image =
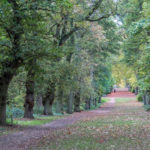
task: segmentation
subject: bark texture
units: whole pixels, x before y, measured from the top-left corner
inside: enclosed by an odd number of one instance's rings
[[[74,112],[80,112],[80,92],[78,92],[76,93],[74,99],[75,97],[74,106]]]
[[[67,113],[72,114],[73,112],[73,106],[74,96],[73,91],[70,91],[69,98],[68,97],[68,102]]]
[[[99,96],[98,104],[99,103],[101,103],[101,96]]]
[[[33,115],[34,100],[34,72],[31,68],[28,72],[27,76],[26,85],[26,94],[24,107],[25,109],[24,114],[24,118],[30,118],[30,119],[34,118]]]
[[[6,73],[1,77],[0,78],[0,125],[5,125],[6,123],[6,111],[7,97],[7,93],[9,85],[13,76],[13,75],[8,73],[7,75]]]
[[[47,90],[45,97],[43,99],[44,112],[42,113],[45,115],[53,115],[52,108],[52,107],[55,97],[56,86],[55,83],[50,81],[49,85],[49,89],[48,87]]]
[[[57,97],[56,108],[56,112],[59,113],[63,114],[64,113],[63,104],[63,90],[59,87],[58,86]]]

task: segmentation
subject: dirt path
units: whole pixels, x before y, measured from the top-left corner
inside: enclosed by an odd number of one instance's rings
[[[118,92],[107,96],[110,98],[110,101],[106,103],[100,108],[99,109],[87,112],[75,113],[65,118],[57,120],[47,124],[41,126],[31,127],[28,128],[22,131],[16,132],[17,133],[12,133],[8,135],[1,136],[0,139],[0,149],[3,150],[21,150],[28,149],[28,146],[30,146],[31,141],[35,141],[52,133],[60,129],[65,128],[69,125],[71,125],[75,123],[80,120],[83,120],[88,117],[92,117],[101,115],[110,114],[114,108],[115,104],[115,96],[118,97],[118,95],[126,94],[128,93],[122,93]]]
[[[150,138],[149,140],[150,134],[150,117],[149,112],[146,112],[143,107],[143,104],[139,102],[135,99],[135,95],[127,91],[118,91],[107,96],[111,99],[109,103],[105,104],[102,108],[96,110],[90,111],[87,116],[87,113],[83,112],[86,117],[82,118],[79,122],[68,127],[63,130],[56,130],[59,132],[53,134],[49,134],[49,135],[31,144],[32,150],[150,150]]]

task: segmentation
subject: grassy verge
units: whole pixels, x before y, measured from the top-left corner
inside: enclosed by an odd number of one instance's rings
[[[116,103],[124,103],[134,101],[137,99],[135,98],[115,98]]]
[[[30,119],[18,118],[13,120],[13,124],[15,125],[28,126],[36,126],[45,124],[61,118],[63,117],[61,116],[37,116],[39,117],[35,117],[35,119]],[[11,122],[11,120],[9,119],[7,119],[7,123],[10,124]]]
[[[21,131],[25,128],[23,127],[33,126],[37,126],[52,122],[53,121],[61,118],[65,116],[36,116],[38,117],[34,117],[36,118],[31,120],[29,119],[18,118],[13,120],[13,125],[10,125],[11,123],[11,119],[7,119],[7,123],[8,125],[6,126],[0,126],[0,136],[5,135],[11,133],[18,132],[16,131]]]
[[[110,99],[106,97],[102,97],[102,101],[101,99],[102,104],[108,102]]]

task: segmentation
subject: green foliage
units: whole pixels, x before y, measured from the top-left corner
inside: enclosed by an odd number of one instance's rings
[[[144,107],[146,111],[150,111],[150,105],[144,105]]]
[[[144,0],[138,1],[134,0],[136,1],[131,1],[125,2],[127,1],[122,1],[122,4],[125,4],[125,6],[121,5],[120,6],[125,8],[124,11],[126,12],[121,12],[123,23],[124,21],[124,28],[126,31],[124,36],[125,36],[123,48],[124,54],[124,60],[128,66],[132,68],[135,74],[137,82],[134,86],[131,86],[134,88],[138,86],[141,91],[145,92],[149,90],[150,88],[149,65],[150,67],[149,62],[150,51],[149,53],[150,47],[149,36],[150,36],[149,32],[150,26],[150,4],[149,0]],[[123,13],[128,12],[126,15]],[[132,9],[132,14],[131,12]]]
[[[33,111],[35,115],[39,115],[43,113],[43,106],[38,106],[36,103],[33,110]]]
[[[23,110],[16,107],[12,107],[8,106],[7,109],[7,118],[12,118],[10,117],[17,118],[23,117],[24,113],[24,111]]]
[[[137,100],[140,102],[144,101],[143,100],[143,94],[139,93],[137,96]]]
[[[31,94],[25,88],[27,85],[27,75],[28,71],[34,72],[34,76],[31,82],[34,82],[33,97],[36,98],[39,94],[44,99],[51,91],[55,93],[58,89],[62,90],[63,107],[66,108],[68,105],[68,100],[70,92],[73,92],[74,96],[79,91],[81,102],[81,104],[85,104],[85,100],[90,98],[94,99],[105,94],[110,93],[113,85],[114,84],[112,76],[112,55],[119,52],[121,36],[118,36],[119,27],[116,24],[113,17],[109,17],[115,14],[117,3],[112,0],[101,1],[85,0],[81,1],[73,0],[65,0],[43,1],[44,0],[32,1],[17,0],[11,1],[0,1],[0,80],[5,77],[5,73],[10,76],[7,102],[10,107],[23,110],[24,101],[27,96],[26,94]],[[35,104],[34,111],[35,115],[43,113],[43,106],[37,107]],[[51,83],[55,83],[54,92],[51,87]]]

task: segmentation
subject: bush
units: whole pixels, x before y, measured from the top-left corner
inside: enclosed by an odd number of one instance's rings
[[[13,100],[12,102],[14,106],[18,108],[22,108],[22,107],[24,103],[24,94],[19,94],[21,95],[16,96]]]
[[[142,94],[138,94],[137,96],[137,100],[140,102],[144,101],[143,100],[143,96],[142,98],[143,95]]]
[[[80,105],[80,111],[84,111],[85,110],[83,105]]]
[[[146,111],[150,111],[150,105],[144,105],[144,107]]]
[[[21,109],[14,107],[10,108],[8,105],[6,113],[7,117],[7,118],[11,118],[12,115],[13,117],[14,118],[18,118],[23,117],[24,113],[25,112]]]
[[[135,93],[135,89],[133,87],[131,90],[132,93]]]

